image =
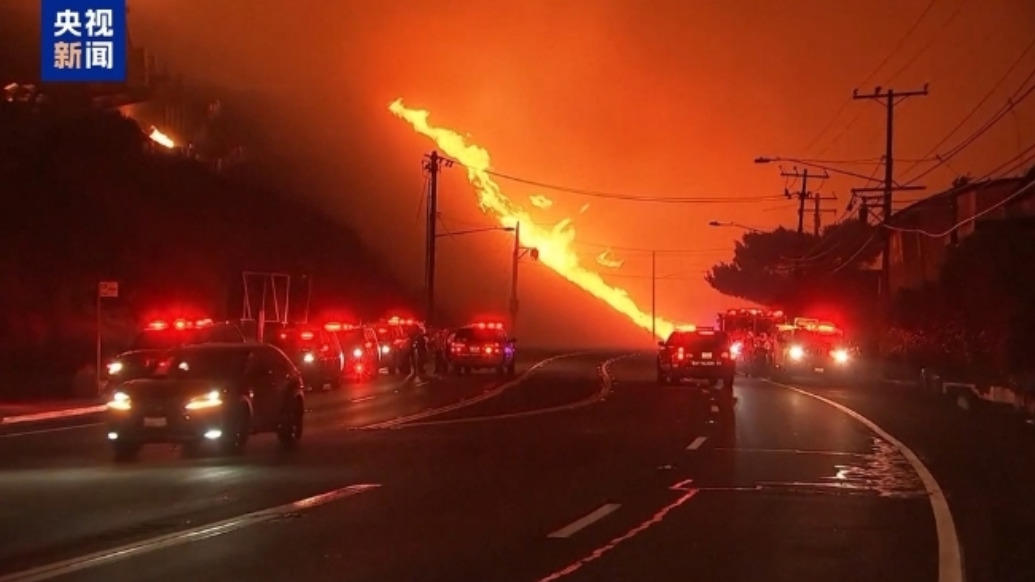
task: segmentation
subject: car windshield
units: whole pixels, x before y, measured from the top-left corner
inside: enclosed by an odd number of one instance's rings
[[[722,351],[729,343],[728,337],[725,333],[717,332],[710,333],[692,332],[675,332],[670,337],[667,343],[668,346],[682,348],[689,351],[705,351],[709,350]]]
[[[179,379],[212,379],[225,380],[240,377],[244,373],[249,353],[247,349],[231,348],[215,348],[211,349],[196,349],[174,350],[150,372],[150,376],[156,378]]]
[[[137,335],[131,345],[131,350],[161,350],[170,349],[181,346],[202,343],[208,340],[209,334],[207,329],[187,329],[183,330],[146,330]]]

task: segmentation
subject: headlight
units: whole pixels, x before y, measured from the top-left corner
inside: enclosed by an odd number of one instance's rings
[[[115,361],[107,364],[107,371],[109,376],[116,375],[124,369],[124,366],[121,362]]]
[[[362,348],[355,348],[352,353],[353,357],[358,358],[362,357],[364,352]]]
[[[204,396],[193,398],[185,405],[185,409],[190,410],[194,410],[205,409],[215,407],[222,405],[221,393],[217,390],[212,390]]]
[[[847,363],[849,359],[849,354],[847,350],[843,349],[839,349],[832,352],[832,356],[837,363]]]
[[[303,361],[306,363],[312,363],[316,360],[314,354],[310,353],[305,353],[303,357]]]
[[[129,395],[123,392],[116,392],[112,395],[112,399],[107,403],[107,407],[112,410],[121,410],[123,411],[131,409],[131,404]]]
[[[388,345],[382,345],[381,348],[381,352],[382,354],[386,354],[390,353],[391,349],[392,348]]]
[[[799,360],[803,358],[805,354],[804,349],[800,346],[792,346],[789,350],[789,356],[795,360]]]
[[[742,348],[742,343],[738,342],[731,345],[730,351],[733,356],[737,356],[740,355]]]

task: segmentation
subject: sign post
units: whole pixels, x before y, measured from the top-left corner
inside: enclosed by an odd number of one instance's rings
[[[102,281],[98,284],[96,300],[96,368],[95,373],[97,390],[100,391],[102,377],[101,373],[102,363],[102,333],[103,329],[102,298],[118,298],[119,294],[119,284],[115,281]]]

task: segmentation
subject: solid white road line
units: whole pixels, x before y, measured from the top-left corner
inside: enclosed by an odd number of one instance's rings
[[[556,531],[548,535],[549,538],[566,539],[619,509],[622,506],[618,504],[606,504],[587,515]]]
[[[206,525],[152,538],[110,549],[0,577],[0,582],[37,582],[104,565],[160,550],[215,537],[301,511],[310,509],[378,488],[380,484],[359,484],[333,490],[273,508],[258,511]]]
[[[707,437],[703,436],[699,436],[693,440],[687,448],[687,450],[693,451],[698,449],[707,441]]]
[[[464,424],[525,418],[572,410],[596,403],[607,397],[614,385],[614,379],[610,372],[610,366],[616,362],[639,354],[632,354],[616,357],[605,361],[600,368],[602,383],[599,391],[578,402],[528,411],[446,420],[407,423],[405,426],[398,428],[410,428]]]
[[[549,357],[536,363],[520,375],[509,381],[477,396],[448,405],[423,411],[389,420],[360,427],[356,429],[371,430],[396,428],[402,425],[422,420],[471,406],[498,396],[505,391],[522,383],[535,371],[556,360],[584,355],[592,352],[577,352]]]
[[[106,406],[102,405],[96,405],[96,406],[62,409],[36,413],[16,415],[4,417],[0,420],[0,424],[5,425],[32,422],[36,422],[74,417],[100,413],[106,411]]]
[[[964,582],[964,572],[962,558],[962,552],[953,516],[944,493],[934,476],[914,451],[865,416],[846,406],[835,401],[796,387],[769,381],[774,384],[794,391],[822,402],[837,409],[861,423],[883,439],[895,446],[906,459],[917,474],[924,486],[933,512],[938,543],[938,582]]]

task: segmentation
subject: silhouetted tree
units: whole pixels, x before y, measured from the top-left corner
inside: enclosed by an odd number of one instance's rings
[[[879,254],[879,242],[873,227],[852,220],[828,227],[821,236],[802,234],[782,228],[769,232],[749,232],[736,244],[732,261],[716,264],[706,276],[706,281],[720,293],[776,308],[802,312],[817,304],[838,308],[844,318],[853,319],[864,305],[869,306],[873,298],[872,277],[862,269]]]

